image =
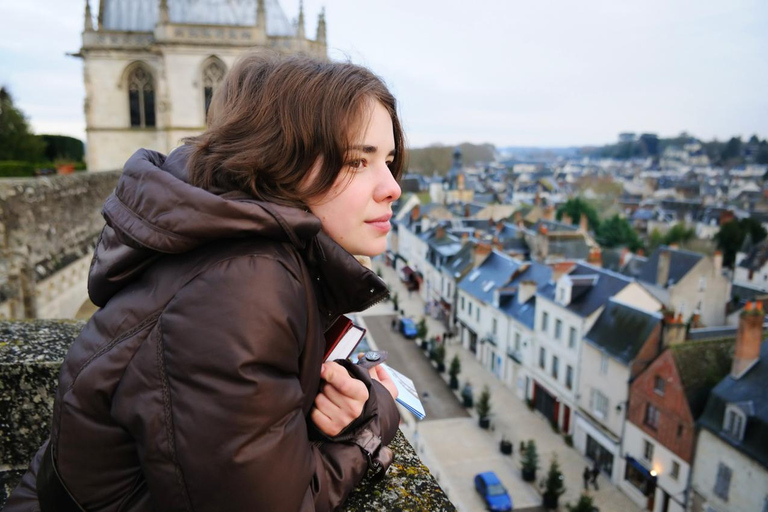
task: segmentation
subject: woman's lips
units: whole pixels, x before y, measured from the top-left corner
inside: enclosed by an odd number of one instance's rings
[[[392,215],[388,215],[367,221],[365,221],[366,224],[379,231],[386,233],[391,229],[391,225],[389,221]]]

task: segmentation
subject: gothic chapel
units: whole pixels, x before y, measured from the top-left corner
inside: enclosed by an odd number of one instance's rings
[[[303,8],[301,4],[297,22],[290,23],[277,0],[100,0],[97,27],[93,22],[89,0],[86,0],[82,48],[76,56],[82,58],[86,96],[84,106],[87,136],[87,167],[89,171],[119,170],[134,151],[142,147],[167,153],[179,144],[182,138],[198,134],[204,130],[207,109],[213,93],[226,71],[245,52],[259,47],[286,53],[302,52],[327,59],[325,14],[319,16],[315,41],[306,38]]]

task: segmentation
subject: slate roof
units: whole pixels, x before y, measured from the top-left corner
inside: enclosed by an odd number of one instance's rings
[[[740,267],[755,271],[760,270],[768,260],[768,239],[767,239],[754,246],[752,249],[738,265]]]
[[[184,24],[226,25],[239,26],[254,26],[256,22],[256,0],[223,1],[219,0],[168,0],[169,16],[171,23]],[[153,32],[158,18],[159,1],[155,0],[104,0],[103,30]],[[271,36],[296,36],[296,29],[288,19],[277,0],[265,0],[267,34]]]
[[[647,261],[641,268],[637,279],[642,282],[653,284],[657,284],[658,265],[660,253],[664,250],[670,251],[670,261],[668,279],[668,284],[677,284],[704,256],[700,254],[688,251],[677,249],[673,249],[666,246],[660,246],[649,256]]]
[[[633,361],[655,328],[661,324],[662,316],[658,313],[648,313],[611,299],[595,323],[585,337],[588,342],[627,365]]]
[[[693,418],[697,419],[702,413],[711,390],[731,371],[735,338],[730,337],[717,340],[692,342],[688,341],[671,347],[671,349]]]
[[[487,303],[491,303],[493,299],[494,289],[504,285],[508,282],[515,272],[523,263],[519,260],[510,257],[493,249],[484,261],[467,275],[459,284],[459,288],[473,297]]]
[[[445,272],[452,276],[457,281],[461,279],[474,265],[474,250],[475,244],[472,242],[466,242],[456,254],[447,260],[440,270]]]
[[[582,317],[587,317],[606,303],[616,294],[632,282],[625,276],[583,263],[577,263],[568,275],[572,277],[581,276],[598,276],[594,284],[583,291],[582,295],[575,300],[571,300],[566,309]],[[556,283],[550,282],[540,292],[543,297],[555,302]]]
[[[728,375],[712,389],[704,411],[699,421],[701,426],[709,430],[721,439],[768,469],[768,409],[768,341],[763,341],[758,362],[745,374],[738,379]],[[749,404],[752,414],[748,415],[743,440],[739,441],[727,435],[722,432],[725,409],[728,403]]]
[[[499,310],[516,320],[530,329],[534,329],[536,293],[535,293],[524,303],[520,305],[516,293],[500,301]],[[523,281],[533,281],[537,283],[537,292],[547,285],[552,276],[552,268],[547,265],[535,262],[530,262],[530,264],[524,271],[517,275],[505,286],[512,287],[519,287]]]
[[[549,237],[548,244],[548,255],[553,256],[558,256],[564,259],[586,259],[590,253],[590,248],[584,238],[569,238]]]

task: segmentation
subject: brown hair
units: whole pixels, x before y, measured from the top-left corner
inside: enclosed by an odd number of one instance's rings
[[[242,190],[257,198],[282,204],[303,206],[307,198],[322,194],[330,189],[343,167],[349,146],[355,142],[350,140],[364,124],[372,100],[380,102],[390,114],[394,129],[395,151],[392,173],[399,180],[404,165],[404,137],[396,110],[396,101],[381,79],[365,68],[353,64],[324,61],[305,56],[282,57],[268,52],[248,54],[236,63],[215,93],[208,112],[208,129],[201,135],[184,140],[193,148],[188,166],[190,183],[203,189]],[[306,190],[299,190],[299,186],[319,157],[321,168],[318,176]]]

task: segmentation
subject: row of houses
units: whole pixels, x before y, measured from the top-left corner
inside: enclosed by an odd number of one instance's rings
[[[572,440],[575,449],[599,464],[601,471],[644,509],[661,512],[684,511],[768,510],[768,434],[768,345],[762,343],[763,321],[762,308],[743,312],[736,327],[724,326],[730,294],[730,283],[722,274],[722,259],[664,247],[619,273],[600,267],[585,235],[580,238],[587,249],[586,258],[541,257],[530,240],[542,234],[541,225],[467,218],[430,219],[427,207],[411,203],[399,211],[390,244],[392,260],[403,274],[418,275],[419,291],[431,311],[457,333],[457,338],[492,373]]]

